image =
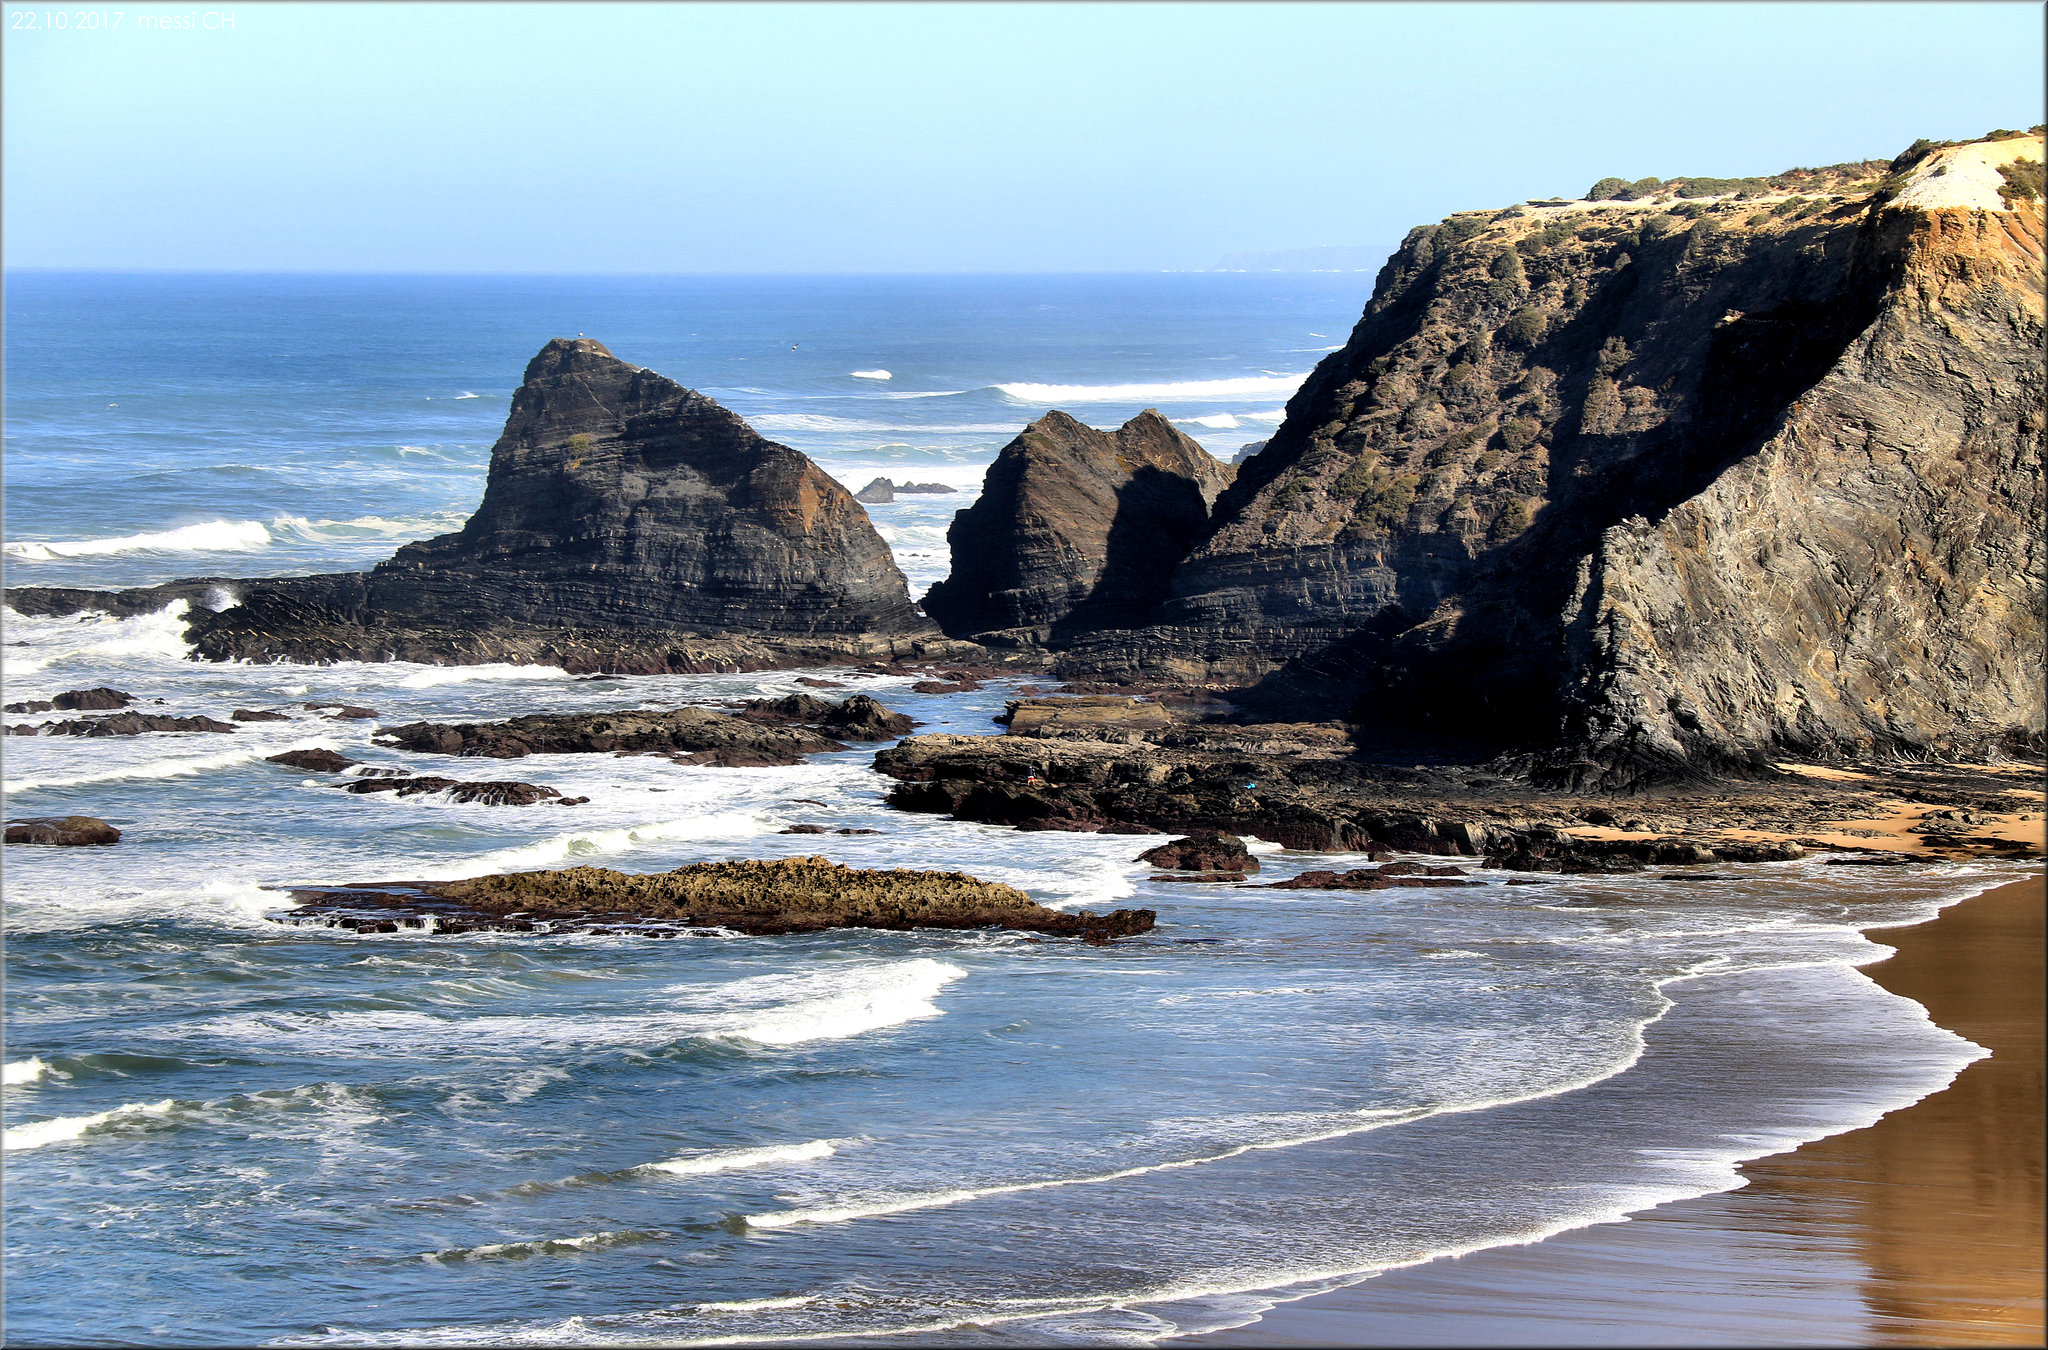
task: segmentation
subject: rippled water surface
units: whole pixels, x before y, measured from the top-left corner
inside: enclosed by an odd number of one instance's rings
[[[1350,894],[1155,884],[1133,838],[1019,832],[887,811],[868,747],[781,769],[727,770],[590,754],[488,763],[396,754],[371,742],[377,723],[700,703],[798,690],[797,673],[591,681],[536,668],[221,666],[185,661],[178,613],[6,621],[8,699],[108,683],[175,714],[276,707],[294,718],[218,734],[4,741],[9,815],[98,814],[125,831],[113,849],[9,849],[6,861],[6,1310],[15,1340],[664,1342],[848,1332],[1113,1343],[1241,1320],[1274,1290],[1533,1235],[1734,1183],[1733,1162],[1864,1122],[1937,1088],[1980,1052],[1853,971],[1882,953],[1857,928],[1916,919],[2009,874],[1992,864],[1871,874],[1812,862],[1717,869],[1736,881],[1679,883],[1645,877]],[[547,336],[580,331],[724,400],[855,487],[874,473],[967,487],[1020,424],[1054,403],[1108,425],[1154,403],[1221,452],[1268,433],[1292,384],[1356,317],[1363,277],[706,282],[27,278],[10,284],[7,559],[11,583],[107,584],[357,566],[470,510],[518,366]],[[634,870],[813,853],[858,866],[962,869],[1061,907],[1155,907],[1157,931],[1104,949],[998,933],[839,933],[785,938],[358,935],[272,923],[288,883],[441,877],[591,862]],[[263,757],[306,745],[458,778],[521,776],[591,802],[516,808],[350,795]],[[819,671],[944,731],[985,732],[1015,685],[921,697],[904,678]],[[944,572],[943,524],[969,494],[875,509],[917,589]],[[1347,862],[1258,846],[1266,880]],[[367,703],[378,722],[330,721],[304,703]],[[882,832],[783,836],[792,823]]]

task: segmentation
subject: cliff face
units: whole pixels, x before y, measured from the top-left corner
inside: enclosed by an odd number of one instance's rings
[[[924,628],[887,547],[853,497],[804,455],[758,436],[736,414],[656,373],[620,361],[596,341],[553,340],[530,362],[493,455],[483,502],[460,532],[405,546],[368,577],[369,608],[419,621],[495,620],[779,636],[830,633],[908,633]]]
[[[924,600],[924,609],[951,635],[993,642],[1061,642],[1078,632],[1137,623],[1167,594],[1172,568],[1205,531],[1211,507],[1233,473],[1152,409],[1113,432],[1097,431],[1058,411],[1048,412],[1005,446],[987,472],[979,500],[957,514],[949,531],[952,571]]]
[[[2042,219],[2040,201],[1986,191],[2000,163],[2041,158],[2040,137],[1939,150],[1887,178],[1882,163],[1785,177],[1746,198],[1589,202],[1464,214],[1411,234],[1380,275],[1373,299],[1344,349],[1324,361],[1290,403],[1286,422],[1218,503],[1210,533],[1174,571],[1170,596],[1141,628],[1082,641],[1065,658],[1069,668],[1251,682],[1276,703],[1318,698],[1363,719],[1502,745],[1571,745],[1549,770],[1576,783],[1619,786],[1670,773],[1739,767],[1773,753],[1963,749],[2042,734]]]

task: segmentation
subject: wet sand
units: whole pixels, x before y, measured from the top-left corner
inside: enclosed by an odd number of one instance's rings
[[[1928,924],[1871,932],[1898,954],[1864,970],[1879,984],[1925,1005],[1935,1021],[1994,1051],[1962,1072],[1950,1087],[1869,1126],[1744,1165],[1749,1185],[1528,1244],[1427,1263],[1276,1307],[1251,1325],[1190,1340],[1218,1346],[1881,1345],[2042,1345],[2044,1336],[2043,881],[2012,883],[1949,908]]]

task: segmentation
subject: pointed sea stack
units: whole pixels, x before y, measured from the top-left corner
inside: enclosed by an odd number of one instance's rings
[[[1059,633],[1139,622],[1164,597],[1173,566],[1204,533],[1212,504],[1234,474],[1154,410],[1147,410],[1111,434],[1087,427],[1061,411],[1048,412],[1006,445],[988,471],[977,503],[957,514],[950,530],[952,573],[926,596],[924,608],[951,635],[1004,644],[1057,642]]]
[[[503,618],[533,623],[776,635],[912,633],[924,628],[888,548],[849,493],[801,453],[758,436],[737,414],[663,376],[619,360],[597,341],[555,339],[530,362],[493,455],[483,502],[460,532],[405,546],[369,576],[369,604],[378,612],[461,622]]]
[[[248,581],[208,579],[118,593],[16,590],[9,599],[23,613],[60,613],[89,608],[128,614],[182,599],[192,603],[187,637],[207,659],[412,660],[432,663],[541,662],[575,671],[684,672],[810,664],[831,660],[938,654],[951,647],[911,603],[905,579],[860,504],[805,455],[759,436],[741,418],[703,395],[617,358],[597,341],[555,339],[529,363],[490,464],[483,502],[461,531],[406,546],[368,573]]]

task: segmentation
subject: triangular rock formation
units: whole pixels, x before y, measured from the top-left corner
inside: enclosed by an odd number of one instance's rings
[[[953,570],[925,597],[924,608],[949,634],[1037,642],[1052,640],[1054,630],[1071,631],[1135,623],[1165,596],[1173,566],[1206,529],[1210,507],[1234,474],[1154,410],[1147,410],[1112,433],[1089,428],[1061,411],[1048,412],[1006,445],[988,470],[980,499],[957,515],[949,533]]]

